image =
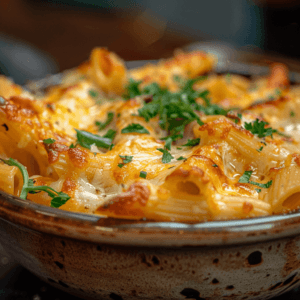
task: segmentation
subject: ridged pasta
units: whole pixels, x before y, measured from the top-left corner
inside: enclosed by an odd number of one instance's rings
[[[4,77],[0,78],[0,190],[20,196],[24,179],[17,167],[7,164],[7,159],[11,158],[24,165],[34,186],[48,186],[58,192],[66,193],[70,199],[61,205],[61,209],[72,211],[98,214],[107,217],[141,220],[173,221],[194,223],[203,221],[263,216],[298,209],[300,205],[300,160],[299,87],[290,86],[286,69],[284,65],[273,65],[269,77],[251,79],[236,75],[218,75],[211,73],[215,62],[213,55],[200,52],[185,53],[179,51],[173,58],[151,65],[128,71],[123,61],[115,54],[103,48],[96,48],[92,52],[89,60],[78,67],[65,73],[60,85],[31,94]],[[27,199],[47,206],[52,205],[52,196],[44,192],[27,195]],[[122,96],[128,91],[132,83],[132,96],[125,100]],[[184,82],[201,77],[184,87]],[[160,95],[153,95],[155,90],[160,90]]]

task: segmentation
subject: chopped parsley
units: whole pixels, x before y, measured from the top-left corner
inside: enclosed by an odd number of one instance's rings
[[[256,193],[260,193],[261,191],[261,189],[254,189],[258,192]]]
[[[141,93],[139,87],[139,85],[143,82],[141,81],[135,81],[134,79],[130,78],[129,80],[129,84],[126,86],[127,94],[123,95],[123,98],[128,99],[126,100],[131,99],[137,96],[141,95]]]
[[[121,133],[125,134],[128,133],[136,133],[145,134],[149,134],[149,131],[141,125],[139,124],[133,123],[129,125],[121,130]]]
[[[71,148],[76,148],[77,144],[74,145],[73,143],[68,147]]]
[[[88,91],[89,95],[93,98],[95,98],[99,96],[99,92],[95,90],[92,89]]]
[[[103,130],[106,127],[111,123],[114,117],[114,113],[112,112],[108,112],[107,114],[107,118],[105,122],[96,121],[95,124],[98,128],[99,131]]]
[[[197,139],[191,139],[193,140],[188,139],[188,142],[185,144],[181,146],[190,146],[192,147],[198,145],[200,142],[200,138],[195,138]]]
[[[181,156],[178,158],[177,157],[177,161],[183,160],[186,159],[185,157]]]
[[[238,182],[241,183],[249,183],[253,185],[255,185],[262,188],[269,188],[272,184],[272,180],[267,182],[267,183],[264,184],[251,181],[250,180],[251,174],[252,176],[253,171],[245,171],[243,175],[240,178]]]
[[[131,162],[133,158],[133,156],[129,156],[125,155],[125,156],[120,155],[118,156],[122,159],[122,163],[121,163],[117,165],[121,168],[126,164]]]
[[[218,165],[216,164],[211,165],[214,167],[218,167]]]
[[[45,144],[51,144],[55,143],[55,139],[51,138],[47,138],[49,139],[44,139],[43,142]]]
[[[157,148],[157,150],[163,153],[162,160],[163,163],[168,163],[174,158],[171,154],[167,149],[159,148]]]
[[[113,138],[116,132],[114,130],[110,131],[103,137],[100,136],[86,131],[82,131],[75,129],[77,133],[77,143],[83,147],[89,149],[90,149],[93,144],[94,144],[98,147],[102,148],[109,149],[112,143]]]
[[[165,142],[165,147],[167,150],[171,150],[172,140],[172,138],[170,137],[168,137]]]
[[[147,173],[146,171],[141,171],[139,177],[146,179]]]
[[[105,135],[102,137],[107,138],[108,138],[112,140],[113,140],[116,134],[116,131],[112,129],[109,129]]]
[[[295,116],[295,112],[294,111],[290,111],[290,117],[294,117]]]
[[[258,149],[256,149],[256,151],[261,152],[262,151],[264,147],[262,146]]]
[[[67,202],[70,198],[70,196],[62,192],[58,192],[53,189],[53,188],[46,186],[34,186],[34,181],[33,179],[29,179],[29,177],[28,173],[26,169],[22,164],[15,160],[11,158],[7,160],[1,159],[3,162],[11,166],[16,166],[21,172],[23,179],[23,186],[21,191],[20,198],[26,200],[27,198],[28,193],[34,194],[43,191],[47,193],[52,199],[51,200],[50,206],[53,207],[57,208],[61,206]]]
[[[138,115],[144,118],[147,122],[154,117],[158,117],[159,121],[158,120],[159,125],[162,129],[167,131],[168,135],[174,141],[183,137],[185,126],[195,120],[200,126],[204,124],[199,117],[199,112],[209,115],[215,115],[217,114],[226,115],[227,111],[215,104],[211,103],[208,97],[208,91],[196,91],[192,88],[195,82],[206,78],[202,76],[191,80],[185,80],[178,77],[176,79],[179,86],[179,92],[172,92],[167,89],[160,87],[156,82],[152,83],[147,86],[140,88],[141,81],[135,81],[131,79],[129,84],[127,87],[127,94],[125,95],[125,99],[129,99],[133,97],[144,95],[152,95],[152,102],[147,102],[145,101],[143,106],[138,111]],[[202,98],[203,104],[196,103],[198,98]]]
[[[271,136],[273,139],[273,133],[278,133],[277,130],[275,130],[270,127],[265,128],[268,124],[267,122],[261,121],[258,119],[257,118],[254,122],[250,123],[245,122],[244,125],[245,129],[249,131],[253,134],[258,136],[260,138],[266,137],[267,136]]]

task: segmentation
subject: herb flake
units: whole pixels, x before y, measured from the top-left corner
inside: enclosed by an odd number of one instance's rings
[[[140,171],[139,177],[146,179],[147,175],[147,172],[145,171]]]
[[[112,121],[114,117],[114,113],[112,112],[108,112],[107,114],[107,118],[105,122],[96,121],[95,124],[98,128],[99,132],[100,131],[106,128]]]
[[[163,163],[168,163],[174,158],[171,154],[167,149],[159,148],[157,148],[157,150],[163,153],[162,160]]]
[[[122,134],[131,133],[149,134],[150,134],[148,130],[141,125],[139,124],[133,123],[129,125],[121,130],[121,132]]]
[[[272,184],[272,180],[267,182],[268,183],[262,184],[264,183],[259,183],[251,181],[250,180],[251,174],[252,176],[253,171],[245,171],[243,175],[240,178],[238,182],[241,183],[249,183],[253,185],[255,185],[262,188],[269,188]]]
[[[111,134],[108,136],[101,137],[101,136],[94,134],[91,133],[86,131],[82,131],[75,129],[75,130],[77,133],[77,143],[83,147],[89,149],[92,147],[90,146],[94,144],[98,147],[107,149],[111,146],[112,142],[112,134]]]
[[[23,186],[21,191],[20,198],[26,200],[27,198],[28,193],[34,194],[41,191],[45,192],[52,198],[51,201],[50,206],[53,207],[57,208],[61,206],[67,202],[70,198],[70,196],[65,193],[61,192],[58,192],[52,188],[48,186],[34,186],[34,182],[33,179],[29,179],[29,176],[27,171],[24,165],[23,165],[17,161],[11,158],[7,160],[1,159],[3,162],[11,166],[16,166],[21,172],[23,179]]]
[[[45,144],[51,144],[55,143],[55,139],[51,138],[47,138],[49,139],[44,139],[43,142]]]
[[[195,138],[197,139],[191,139],[193,140],[188,139],[188,142],[185,144],[181,146],[190,146],[192,147],[198,145],[200,142],[200,138]]]

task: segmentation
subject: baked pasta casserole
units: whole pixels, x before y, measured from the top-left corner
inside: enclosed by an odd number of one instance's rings
[[[297,209],[300,204],[300,150],[299,146],[300,114],[300,86],[290,84],[287,66],[278,63],[270,66],[270,74],[265,77],[248,77],[232,74],[218,74],[213,72],[216,60],[212,55],[198,51],[189,53],[177,52],[173,58],[127,71],[124,63],[117,55],[102,48],[95,48],[88,61],[74,69],[64,72],[60,83],[34,92],[17,85],[3,75],[0,80],[0,190],[37,203],[70,211],[98,214],[102,216],[125,219],[188,222],[255,217],[287,212]]]

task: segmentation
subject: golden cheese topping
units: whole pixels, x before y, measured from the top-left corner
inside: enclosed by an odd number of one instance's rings
[[[239,75],[227,74],[220,75],[212,72],[216,61],[211,54],[200,52],[177,52],[173,58],[132,70],[127,70],[124,63],[117,55],[102,48],[95,48],[89,60],[77,68],[66,72],[61,83],[37,94],[28,92],[4,77],[0,77],[0,189],[4,191],[41,204],[71,211],[99,214],[107,217],[164,221],[193,222],[261,216],[298,209],[300,204],[300,152],[299,148],[300,112],[300,88],[296,85],[290,85],[287,67],[281,64],[271,65],[270,76],[250,79]]]

